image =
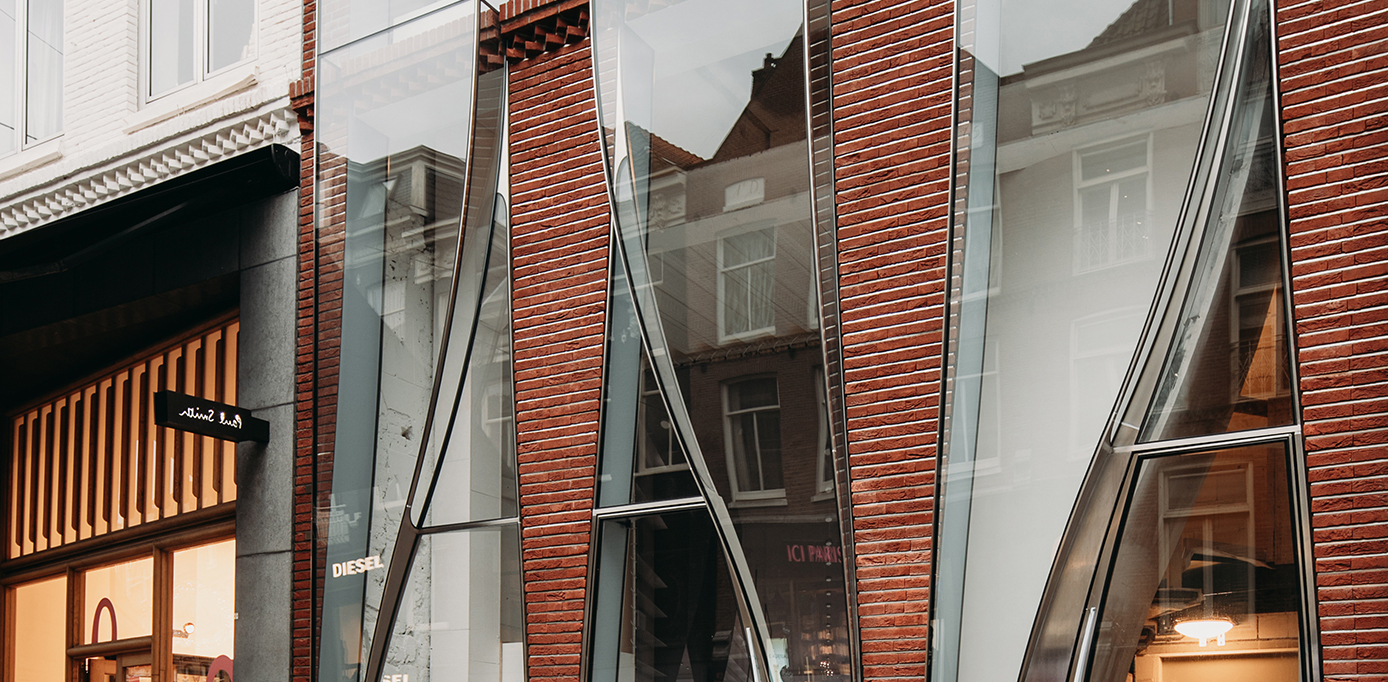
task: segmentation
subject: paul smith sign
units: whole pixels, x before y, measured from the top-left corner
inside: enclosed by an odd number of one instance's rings
[[[154,394],[155,424],[193,433],[236,442],[249,441],[264,443],[269,439],[269,422],[251,416],[249,411],[241,408],[170,391],[161,391]]]

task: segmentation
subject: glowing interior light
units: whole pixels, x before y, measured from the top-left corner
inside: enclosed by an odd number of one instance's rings
[[[1225,634],[1233,627],[1233,623],[1227,619],[1203,619],[1178,622],[1174,626],[1176,631],[1185,636],[1198,639],[1201,647],[1206,646],[1209,639],[1216,639],[1218,645],[1223,646],[1225,642]]]

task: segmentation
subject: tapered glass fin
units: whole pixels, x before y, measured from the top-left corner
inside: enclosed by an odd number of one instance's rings
[[[598,484],[598,502],[600,507],[697,497],[699,493],[687,456],[643,345],[624,269],[616,265],[611,274],[604,398],[601,468]]]
[[[430,431],[423,447],[411,512],[416,525],[429,526],[492,519],[517,515],[511,358],[509,226],[506,201],[496,192],[506,158],[501,147],[506,73],[504,68],[478,76],[477,110],[466,214],[463,230],[458,280]]]

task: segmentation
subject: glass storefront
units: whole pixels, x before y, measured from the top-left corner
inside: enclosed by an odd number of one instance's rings
[[[334,43],[319,59],[319,220],[325,236],[345,227],[341,359],[330,491],[320,491],[319,549],[325,553],[318,679],[328,682],[448,678],[518,682],[525,678],[511,357],[509,220],[504,121],[507,71],[479,61],[479,27],[497,22],[494,8],[469,0],[449,4],[405,3],[380,13],[389,3],[326,3],[323,21],[349,21],[354,42]]]
[[[63,575],[22,582],[8,587],[4,599],[14,605],[14,624],[4,648],[15,653],[6,663],[15,682],[60,682],[73,678],[74,670],[93,682],[149,680],[156,675],[179,682],[203,682],[218,671],[230,682],[235,656],[233,632],[235,626],[236,540],[228,538],[194,545],[150,545],[134,557],[85,567],[92,555],[58,567],[71,569],[74,581]]]
[[[599,579],[593,612],[591,677],[602,682],[690,675],[698,679],[845,679],[853,674],[845,573],[829,420],[807,111],[806,5],[795,0],[752,3],[694,0],[657,7],[617,0],[594,3],[594,56],[614,210],[614,247],[599,484]]]
[[[952,355],[934,608],[937,637],[931,675],[936,682],[1009,679],[1180,680],[1218,669],[1234,676],[1266,671],[1270,679],[1297,679],[1304,662],[1305,565],[1295,513],[1294,399],[1286,317],[1283,226],[1272,110],[1268,3],[1261,0],[1096,1],[1087,3],[987,0],[960,6],[957,197],[966,209],[954,222]],[[1278,456],[1249,456],[1178,454],[1181,438],[1233,443],[1260,434]],[[1215,512],[1197,528],[1192,519],[1225,503],[1201,500],[1235,494],[1215,487],[1246,479],[1239,516]],[[1238,644],[1190,635],[1218,620]],[[1109,521],[1126,509],[1126,530],[1118,534]],[[1227,581],[1241,570],[1249,575],[1241,587]]]

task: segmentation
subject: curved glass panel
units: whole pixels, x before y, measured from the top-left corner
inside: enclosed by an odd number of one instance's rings
[[[1282,442],[1201,453],[1148,458],[1140,462],[1098,622],[1089,682],[1122,682],[1133,679],[1256,679],[1266,682],[1291,682],[1300,679],[1299,662],[1301,603],[1297,538],[1292,521],[1287,449]]]
[[[961,41],[958,113],[963,143],[958,151],[954,273],[951,379],[935,609],[938,635],[931,673],[937,681],[1018,679],[1058,546],[1136,351],[1177,229],[1210,107],[1229,4],[1216,0],[1115,0],[1092,2],[990,0],[968,3],[960,8]]]
[[[412,518],[416,525],[433,526],[518,515],[511,358],[509,223],[505,199],[497,193],[499,178],[505,177],[502,125],[507,71],[502,69],[478,76],[477,111],[469,172],[469,190],[458,283],[437,392],[429,442],[423,452],[411,508]],[[439,451],[445,464],[438,468]]]
[[[326,52],[367,36],[410,21],[422,15],[450,4],[450,0],[324,0],[318,7],[318,25],[322,51]]]
[[[687,468],[708,503],[734,575],[750,605],[755,644],[773,676],[851,675],[843,560],[827,423],[808,135],[803,1],[690,0],[661,7],[609,0],[594,3],[595,57],[620,245],[614,281],[600,503],[610,505],[689,494]],[[628,333],[632,322],[645,350]]]
[[[592,639],[591,679],[595,682],[654,682],[658,680],[681,680],[689,682],[752,682],[754,678],[749,627],[724,558],[714,526],[704,510],[670,512],[602,523],[598,539],[600,557],[594,606],[595,628]]]
[[[459,2],[323,54],[319,63],[319,210],[325,249],[342,248],[344,266],[341,349],[331,495],[320,499],[325,561],[319,678],[336,682],[357,680],[411,660],[417,680],[459,664],[500,681],[501,643],[519,641],[481,632],[499,622],[496,611],[477,610],[468,628],[477,657],[453,645],[447,661],[432,653],[441,641],[457,644],[458,633],[434,616],[458,611],[468,581],[443,589],[431,577],[438,560],[494,562],[519,575],[519,555],[472,542],[420,539],[420,524],[460,524],[516,515],[510,359],[509,292],[506,207],[497,183],[505,169],[503,121],[505,70],[476,75],[478,3]],[[513,661],[507,679],[520,679],[524,671]],[[345,222],[342,245],[328,239]],[[504,593],[494,587],[477,587],[493,598]],[[388,651],[386,634],[403,633]]]
[[[523,682],[525,678],[523,594],[521,586],[519,526],[510,524],[420,536],[392,632],[382,668],[383,679],[396,680],[395,675],[409,675],[410,681],[465,680],[472,682]]]
[[[1214,191],[1206,209],[1203,235],[1174,334],[1140,440],[1154,441],[1291,424],[1294,420],[1282,261],[1280,198],[1267,12],[1256,10],[1251,14],[1245,61]]]

